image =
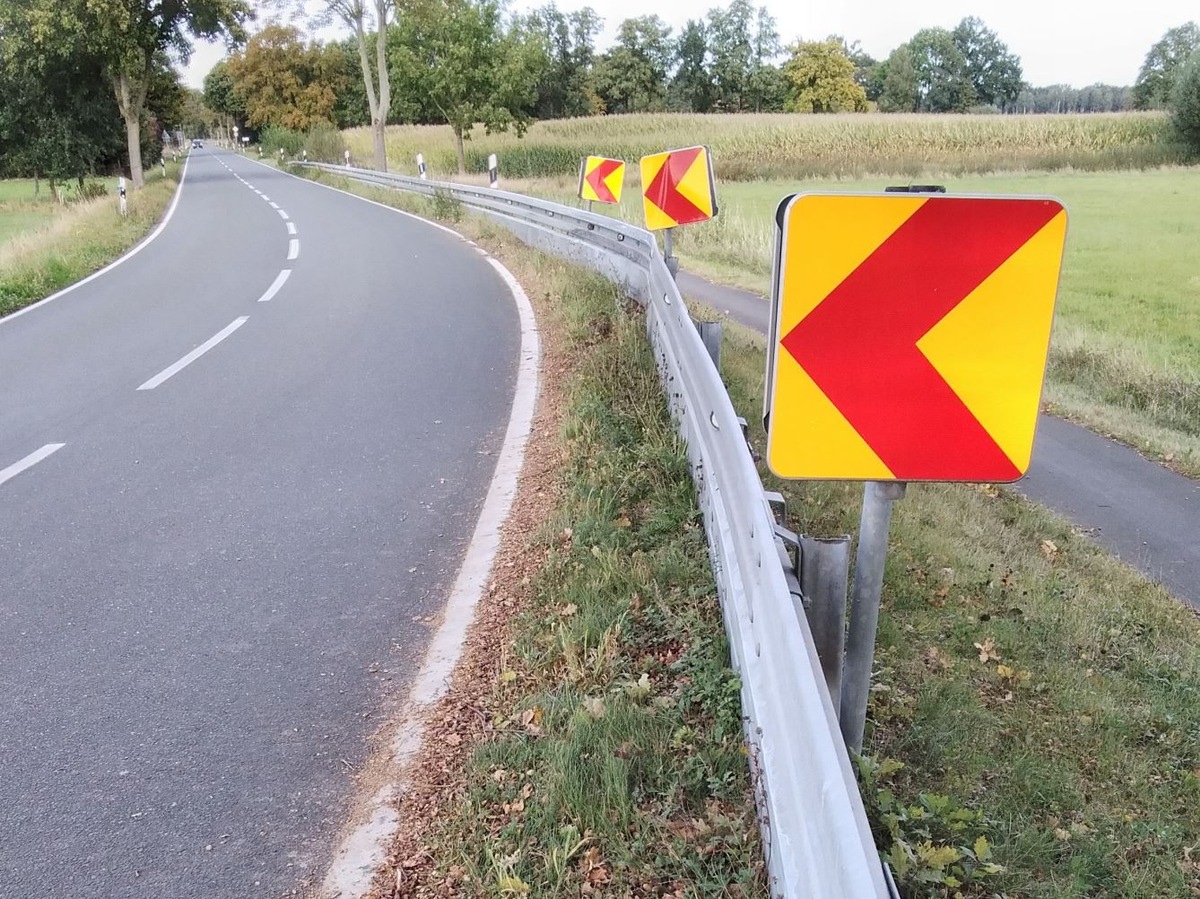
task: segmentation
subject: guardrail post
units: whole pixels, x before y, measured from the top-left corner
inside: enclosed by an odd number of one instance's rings
[[[721,361],[723,330],[723,323],[719,321],[702,321],[693,319],[694,324],[715,366],[719,371],[721,367]]]
[[[673,279],[677,278],[679,267],[679,260],[674,256],[673,249],[673,228],[665,228],[663,232],[664,245],[663,254],[666,266]]]
[[[807,617],[834,710],[840,708],[845,640],[847,594],[849,578],[850,535],[827,538],[819,538],[802,535],[800,539],[800,583],[806,602]]]
[[[840,707],[840,725],[846,745],[856,753],[861,752],[878,620],[891,514],[894,502],[905,495],[906,485],[902,482],[868,482],[865,486],[854,578],[850,624],[847,642],[843,689]]]

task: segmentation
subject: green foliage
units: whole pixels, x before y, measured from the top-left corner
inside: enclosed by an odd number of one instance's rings
[[[537,119],[561,118],[594,114],[599,111],[598,99],[592,87],[591,69],[595,59],[595,42],[603,21],[591,6],[567,13],[560,12],[552,2],[530,13],[516,24],[537,46],[537,77],[532,114]]]
[[[707,35],[712,61],[710,70],[716,94],[715,107],[724,112],[760,111],[773,108],[771,102],[782,102],[786,97],[777,95],[772,86],[778,84],[771,62],[782,53],[776,21],[763,6],[757,9],[748,0],[732,0],[727,8],[713,8],[708,15]]]
[[[595,90],[607,113],[628,113],[664,110],[666,97],[666,76],[674,56],[673,43],[670,38],[671,29],[655,14],[622,21],[614,48],[599,58],[593,73]]]
[[[712,111],[716,98],[716,91],[707,66],[708,50],[706,25],[701,21],[689,20],[684,26],[676,43],[676,69],[668,88],[666,105],[673,110],[706,113]]]
[[[881,64],[877,77],[880,83],[878,102],[880,110],[886,112],[913,112],[917,110],[919,101],[919,91],[918,78],[912,50],[908,44],[903,44],[891,53],[886,61]]]
[[[1200,27],[1193,21],[1170,29],[1148,51],[1133,88],[1133,98],[1136,109],[1164,108],[1170,104],[1176,79],[1184,64],[1195,51],[1200,48]]]
[[[837,37],[821,42],[799,42],[790,46],[791,58],[784,66],[784,72],[790,82],[791,92],[788,102],[788,111],[824,113],[831,112],[861,112],[867,109],[866,91],[854,80],[855,64],[847,57],[844,43]]]
[[[1177,134],[1195,156],[1200,156],[1200,49],[1197,49],[1183,66],[1176,80],[1171,101],[1172,122]]]
[[[916,78],[917,98],[916,110],[923,112],[966,112],[977,102],[977,96],[970,77],[967,59],[949,31],[941,28],[927,28],[918,32],[908,43]]]
[[[302,150],[306,152],[309,160],[332,163],[343,163],[346,146],[344,137],[341,131],[326,124],[318,124],[306,134]]]
[[[494,0],[437,0],[400,18],[389,50],[396,89],[396,106],[408,118],[442,120],[451,126],[456,138],[460,173],[466,169],[464,144],[477,123],[483,123],[487,134],[512,128],[521,135],[529,123],[528,110],[533,101],[536,81],[538,45],[529,41],[520,29],[502,30],[500,5]]]
[[[283,154],[290,159],[298,157],[306,142],[305,134],[296,130],[277,125],[269,125],[259,132],[259,144],[264,154],[273,158],[279,155],[279,151],[283,149]]]
[[[966,17],[956,26],[952,33],[953,40],[965,59],[967,77],[973,88],[977,102],[1003,110],[1011,106],[1023,88],[1021,60],[977,17]]]
[[[899,886],[911,897],[941,897],[946,889],[955,890],[1002,873],[1004,869],[992,861],[992,848],[987,836],[990,828],[982,812],[965,806],[951,796],[921,792],[912,803],[898,799],[889,782],[891,777],[906,766],[892,759],[876,760],[868,756],[854,756],[867,812],[881,857],[890,865]]]

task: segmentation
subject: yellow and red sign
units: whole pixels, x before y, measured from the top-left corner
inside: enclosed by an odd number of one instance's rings
[[[640,167],[646,225],[649,230],[661,230],[679,225],[703,222],[715,216],[718,212],[710,155],[706,147],[698,146],[645,156],[640,161]]]
[[[1031,458],[1068,217],[1060,202],[1045,198],[992,198],[902,194],[866,195],[803,194],[792,198],[780,212],[781,233],[768,391],[768,463],[773,473],[788,478],[1012,482],[1025,475]]]
[[[588,156],[581,161],[578,195],[582,200],[613,204],[619,204],[622,191],[625,169],[625,161],[596,156]]]

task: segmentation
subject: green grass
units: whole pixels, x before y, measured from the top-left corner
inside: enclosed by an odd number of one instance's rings
[[[582,156],[605,155],[635,163],[642,155],[702,143],[711,147],[717,177],[726,181],[768,178],[859,177],[869,172],[915,176],[928,171],[971,172],[1036,170],[1140,168],[1181,161],[1183,152],[1173,142],[1166,117],[1158,113],[1127,113],[1083,116],[891,115],[735,115],[649,114],[536,122],[524,139],[506,133],[487,135],[480,128],[468,144],[468,172],[485,172],[488,153],[498,153],[502,174],[514,178],[576,175]],[[457,171],[451,132],[447,126],[396,126],[388,129],[388,155],[394,170],[416,174],[416,153],[423,153],[434,177]],[[346,131],[347,145],[356,159],[371,159],[371,132],[366,128]]]
[[[157,168],[147,173],[147,187],[129,195],[129,216],[118,215],[115,195],[90,202],[68,204],[64,208],[53,202],[40,206],[20,210],[26,226],[2,239],[5,222],[4,203],[0,201],[0,315],[5,315],[37,301],[100,269],[120,256],[145,236],[161,218],[174,194],[177,185],[178,165],[170,164],[165,179]],[[21,192],[30,183],[1,182],[5,195]]]
[[[14,208],[9,204],[0,203],[0,245],[17,236],[35,231],[52,221],[54,216],[54,209],[46,208]]]

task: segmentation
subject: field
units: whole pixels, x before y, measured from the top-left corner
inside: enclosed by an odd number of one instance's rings
[[[510,133],[489,135],[478,129],[467,144],[468,172],[485,172],[488,153],[497,153],[504,177],[525,178],[575,174],[582,156],[603,155],[635,162],[641,155],[704,142],[712,150],[716,174],[722,181],[778,178],[859,177],[868,174],[918,175],[924,172],[973,173],[999,171],[1141,168],[1179,162],[1180,150],[1171,142],[1167,118],[1158,112],[1083,116],[893,115],[761,115],[707,116],[680,114],[631,115],[534,123],[524,139]],[[416,153],[423,153],[434,178],[456,172],[453,139],[448,126],[396,126],[388,129],[388,156],[394,170],[416,173]],[[371,159],[371,136],[368,128],[346,131],[347,145],[356,159]]]
[[[0,245],[21,234],[34,231],[50,222],[61,207],[55,202],[46,184],[42,183],[40,193],[35,199],[32,180],[17,180],[0,181]]]

